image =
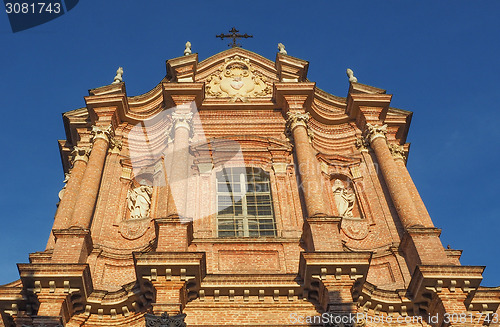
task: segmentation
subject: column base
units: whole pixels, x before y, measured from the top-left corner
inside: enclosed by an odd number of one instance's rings
[[[303,236],[304,241],[309,245],[308,248],[312,251],[342,251],[342,242],[340,233],[340,229],[342,218],[338,217],[310,217],[306,219],[307,226],[305,227],[306,235]],[[306,234],[309,232],[310,236]]]
[[[56,241],[51,261],[58,263],[85,263],[89,254],[93,248],[92,240],[88,229],[76,228],[72,228],[68,229],[63,229],[53,230]]]
[[[441,230],[437,228],[431,228],[416,226],[407,228],[405,235],[404,235],[399,248],[404,253],[410,272],[413,272],[418,265],[452,265],[456,260],[449,259],[445,251],[439,238]]]
[[[155,219],[155,224],[157,239],[158,241],[156,251],[159,252],[166,252],[170,251],[183,252],[187,251],[189,245],[193,238],[193,222],[188,220],[183,221],[182,217],[175,216],[164,218],[159,218]]]

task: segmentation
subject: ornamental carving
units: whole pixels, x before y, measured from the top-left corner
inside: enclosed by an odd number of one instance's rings
[[[87,148],[80,147],[74,146],[71,152],[71,163],[74,164],[74,162],[78,161],[79,160],[86,162],[88,162],[88,159],[90,154],[90,150]]]
[[[161,316],[156,316],[152,314],[146,313],[145,316],[146,323],[146,327],[185,327],[186,325],[184,321],[186,314],[178,314],[174,316],[169,316],[168,312],[164,312]]]
[[[365,136],[365,140],[369,143],[370,143],[376,138],[381,137],[385,138],[385,136],[387,133],[387,125],[385,124],[381,126],[377,125],[373,125],[369,123],[366,124]]]
[[[120,235],[126,239],[130,240],[134,240],[139,238],[143,236],[151,226],[151,218],[142,218],[140,219],[135,219],[125,220],[119,223],[119,228],[118,228]]]
[[[127,205],[130,211],[130,215],[131,219],[135,219],[148,218],[150,215],[151,198],[153,190],[151,186],[145,185],[141,185],[135,188],[128,191],[127,198]]]
[[[272,91],[267,79],[259,72],[252,68],[249,59],[236,56],[232,58],[227,58],[222,66],[213,74],[207,80],[206,91],[208,96],[217,97],[230,97],[233,102],[239,100],[246,102],[248,97],[261,97],[270,95]]]
[[[100,138],[105,140],[109,142],[110,139],[114,136],[114,132],[111,125],[107,127],[97,126],[93,125],[95,126],[92,126],[91,135],[91,140],[90,138],[91,143],[92,143],[96,142],[94,141]]]
[[[310,141],[312,141],[314,136],[312,130],[307,126],[307,122],[308,122],[310,118],[310,114],[308,113],[292,112],[288,111],[287,114],[287,118],[285,128],[285,132],[286,136],[290,139],[293,139],[293,130],[298,126],[303,126],[306,128],[309,138]]]
[[[351,218],[343,217],[341,224],[341,229],[346,236],[352,239],[357,240],[361,240],[365,239],[368,235],[370,231],[369,224],[366,220],[357,218]]]
[[[360,138],[356,138],[355,143],[356,148],[361,151],[368,151],[368,148],[369,144],[367,140],[365,138],[359,137]]]
[[[403,146],[401,145],[391,143],[389,144],[388,145],[389,149],[391,152],[392,156],[396,159],[403,159],[405,162],[406,158],[406,153]]]
[[[352,218],[354,214],[352,213],[356,199],[355,195],[351,190],[346,188],[341,180],[336,179],[332,188],[333,193],[336,206],[338,211],[338,215],[341,217],[345,217]]]

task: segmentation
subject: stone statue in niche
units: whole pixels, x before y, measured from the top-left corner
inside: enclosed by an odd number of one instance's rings
[[[151,199],[153,190],[151,186],[147,185],[141,185],[137,187],[128,191],[127,198],[127,204],[130,211],[130,215],[131,219],[137,219],[146,218],[150,216]]]
[[[335,203],[338,210],[339,216],[344,217],[353,218],[353,215],[352,211],[354,206],[355,200],[355,195],[351,190],[346,188],[341,180],[336,179],[332,188],[334,196]]]

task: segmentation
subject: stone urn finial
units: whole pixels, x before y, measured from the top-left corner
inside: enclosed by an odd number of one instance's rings
[[[357,78],[354,75],[354,73],[352,69],[348,68],[346,71],[347,77],[348,75],[349,81],[350,83],[354,83],[357,82]]]
[[[117,84],[122,82],[123,80],[123,78],[122,77],[124,72],[122,67],[119,67],[117,71],[116,70],[116,75],[112,84]]]
[[[284,44],[280,43],[278,43],[278,45],[279,53],[283,54],[287,54],[287,50],[286,52]]]
[[[188,40],[185,45],[184,55],[186,56],[191,54],[192,53],[191,48],[191,44]]]

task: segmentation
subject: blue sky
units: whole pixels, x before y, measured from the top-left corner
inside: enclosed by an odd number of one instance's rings
[[[3,153],[0,168],[4,173],[0,196],[1,219],[0,242],[0,285],[18,278],[16,263],[27,262],[29,252],[44,250],[56,210],[57,194],[63,185],[63,173],[56,140],[65,138],[61,113],[84,106],[83,98],[89,89],[112,83],[117,66],[123,66],[128,96],[142,94],[155,86],[165,76],[165,60],[183,55],[185,41],[190,40],[201,61],[227,48],[227,42],[215,38],[216,34],[227,32],[233,25],[243,33],[253,34],[255,38],[242,41],[243,47],[274,60],[278,42],[284,43],[289,55],[310,61],[308,77],[322,89],[338,96],[346,96],[348,87],[346,68],[352,68],[359,82],[386,89],[393,95],[392,106],[414,112],[408,140],[412,143],[408,167],[436,226],[443,229],[441,238],[444,245],[464,250],[461,262],[465,265],[486,265],[483,286],[500,286],[499,234],[500,228],[499,170],[496,166],[500,158],[500,133],[498,127],[500,115],[500,46],[499,1],[258,1],[152,1],[107,0],[103,1],[81,1],[73,10],[46,24],[15,34],[11,32],[6,13],[0,13],[0,96],[0,108],[4,125],[0,130],[0,143]]]

